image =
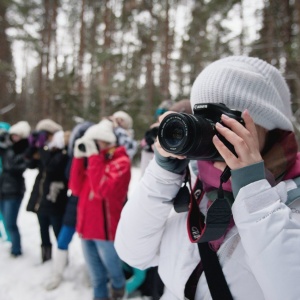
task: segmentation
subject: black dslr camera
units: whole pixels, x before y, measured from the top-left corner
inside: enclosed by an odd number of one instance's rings
[[[82,152],[86,152],[86,145],[84,143],[80,143],[78,146],[78,149]],[[94,142],[98,151],[100,151],[100,148],[97,142],[95,140],[92,142]]]
[[[11,141],[9,133],[6,131],[4,131],[0,130],[0,148],[3,149],[7,149],[11,144],[12,146],[12,141]]]
[[[203,103],[194,105],[193,114],[179,113],[171,113],[164,118],[159,127],[158,134],[159,141],[163,149],[168,152],[173,154],[185,156],[189,159],[216,161],[224,161],[215,147],[212,141],[213,136],[216,134],[225,145],[235,154],[234,147],[223,136],[219,134],[215,127],[216,122],[222,123],[221,120],[221,115],[224,114],[235,119],[244,125],[244,120],[242,119],[240,111],[230,109],[224,104]]]
[[[6,131],[0,131],[0,142],[3,143],[7,142],[9,139],[9,133]]]

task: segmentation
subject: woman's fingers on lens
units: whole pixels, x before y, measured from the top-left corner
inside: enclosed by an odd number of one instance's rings
[[[227,165],[232,169],[236,169],[237,167],[236,162],[237,164],[237,158],[219,138],[216,134],[213,138],[213,142],[216,148],[220,154],[224,159]]]

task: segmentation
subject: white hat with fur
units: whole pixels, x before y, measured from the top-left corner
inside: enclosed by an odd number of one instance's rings
[[[131,129],[133,125],[133,121],[130,115],[127,113],[123,111],[118,111],[114,113],[113,116],[116,119],[120,119],[123,121],[118,125],[125,129]]]
[[[9,131],[8,131],[10,135],[14,134],[19,136],[23,139],[29,138],[28,137],[30,133],[31,129],[31,128],[28,122],[26,121],[20,121],[10,127]]]
[[[36,130],[39,131],[46,131],[53,134],[58,131],[62,130],[62,126],[60,125],[54,121],[50,119],[44,119],[40,121],[39,121],[36,126]]]
[[[95,140],[98,140],[106,142],[110,144],[115,144],[116,142],[116,136],[114,133],[114,129],[113,122],[107,119],[103,119],[103,120],[99,122],[99,123],[88,128],[84,135],[84,138]]]

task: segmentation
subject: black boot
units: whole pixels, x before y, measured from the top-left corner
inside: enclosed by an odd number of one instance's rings
[[[41,247],[42,253],[42,261],[43,263],[51,259],[52,257],[52,247],[51,245],[49,246],[43,246]]]

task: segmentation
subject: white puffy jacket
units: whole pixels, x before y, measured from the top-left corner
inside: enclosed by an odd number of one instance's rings
[[[239,191],[232,208],[235,225],[228,233],[223,243],[217,253],[234,300],[300,300],[300,201],[294,201],[289,207],[285,205],[288,191],[298,187],[293,180],[282,182],[273,188],[266,180],[259,180],[244,187]],[[172,205],[169,201],[175,196],[182,182],[183,177],[160,168],[153,158],[144,176],[131,194],[128,201],[123,210],[116,237],[115,246],[120,257],[130,265],[142,269],[158,265],[160,275],[165,285],[165,292],[161,299],[168,300],[184,300],[184,290],[186,282],[200,260],[197,245],[191,243],[188,236],[186,223],[187,213],[175,214],[172,210]],[[204,273],[202,273],[198,284],[195,300],[211,299]]]

